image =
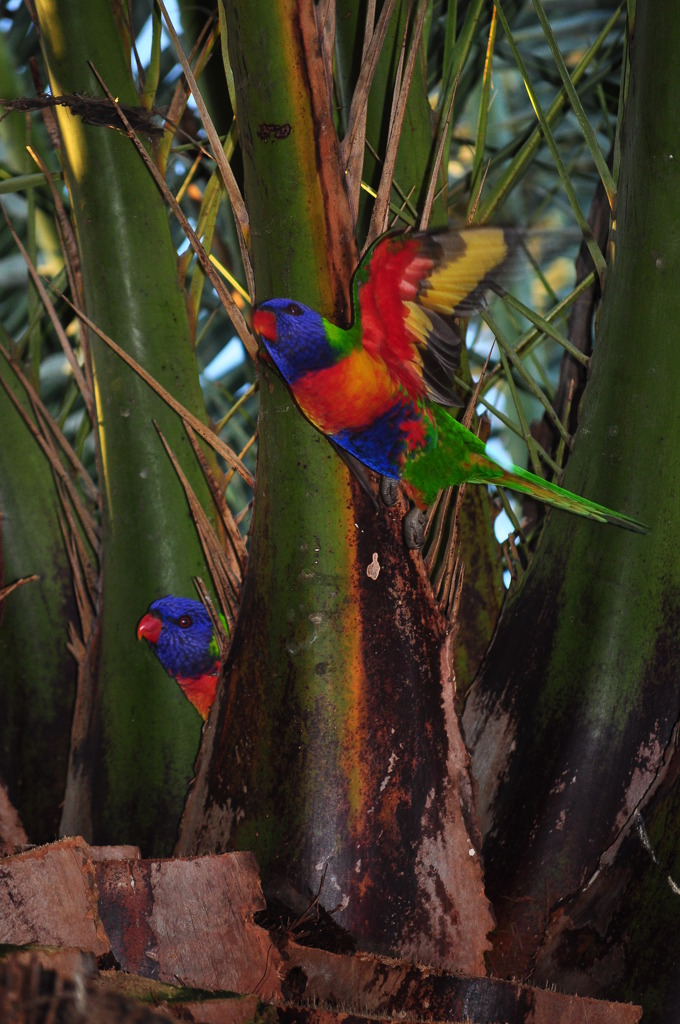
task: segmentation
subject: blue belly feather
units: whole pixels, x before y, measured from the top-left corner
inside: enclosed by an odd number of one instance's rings
[[[403,428],[406,423],[418,420],[421,415],[412,402],[400,400],[367,427],[357,430],[344,430],[330,436],[335,443],[355,457],[362,463],[381,475],[395,479],[401,478],[403,462],[407,449],[407,436]]]

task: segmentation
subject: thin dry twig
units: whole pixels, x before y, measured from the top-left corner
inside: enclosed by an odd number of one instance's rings
[[[179,76],[177,83],[165,117],[167,127],[166,132],[171,130],[170,141],[173,135],[180,134],[185,138],[191,137],[187,133],[179,129],[180,122],[185,111],[191,91],[185,77]],[[211,52],[219,30],[219,21],[211,25],[214,18],[209,18],[203,26],[189,55],[188,59],[191,65],[196,68],[198,73],[203,69]],[[191,138],[191,142],[208,158],[212,159],[211,153],[205,150],[198,139]]]
[[[150,374],[132,357],[98,327],[87,315],[77,308],[66,296],[60,296],[69,304],[79,318],[132,369],[150,387],[175,411],[185,424],[188,423],[242,478],[250,487],[254,487],[254,478],[231,448],[217,436],[214,432],[178,401]]]
[[[441,609],[451,624],[454,624],[461,597],[465,568],[458,555],[458,542],[460,510],[467,486],[463,483],[458,487],[452,513],[449,512],[449,504],[456,489],[450,488],[443,492],[429,511],[425,531],[427,537],[436,524],[436,532],[432,540],[425,560],[430,575],[440,553],[442,551],[442,563],[431,584]],[[470,429],[493,349],[493,345],[490,349],[461,421],[464,426]],[[445,537],[445,525],[451,522]]]
[[[13,238],[26,264],[31,278],[38,292],[54,328],[63,351],[73,372],[74,378],[81,392],[91,420],[95,421],[93,397],[70,344],[45,287],[21,240],[15,231],[12,223],[3,205],[2,211]]]
[[[236,578],[242,579],[245,573],[247,561],[247,548],[232,512],[209,464],[192,428],[186,423],[185,428],[197,459],[202,468],[230,544],[234,559],[233,571]]]
[[[409,25],[405,25],[402,47],[402,53],[395,83],[395,91],[384,163],[368,234],[367,244],[386,230],[389,212],[391,191],[399,144],[406,108],[407,101],[421,39],[427,5],[424,0],[420,0],[407,59],[402,75],[401,70]]]
[[[155,428],[184,490],[214,584],[231,631],[235,622],[240,595],[241,581],[234,577],[218,538],[203,507],[196,496],[172,449],[166,440],[158,424],[154,421]]]
[[[33,574],[27,577],[20,578],[16,580],[4,587],[0,588],[0,602],[4,601],[10,594],[20,587],[28,583],[38,581],[41,577],[37,574]]]
[[[81,533],[76,522],[62,485],[57,481],[57,487],[62,506],[62,512],[59,516],[59,522],[72,573],[72,579],[84,645],[86,645],[92,629],[99,590],[99,578],[97,570],[90,559]]]
[[[353,218],[356,222],[358,212],[365,142],[368,99],[372,82],[396,0],[388,0],[381,12],[377,25],[373,28],[375,17],[375,0],[369,0],[366,12],[366,21],[360,72],[352,97],[346,134],[340,145],[340,162],[346,173],[347,190]]]
[[[220,654],[220,661],[223,666],[230,645],[230,639],[220,616],[216,611],[210,594],[207,589],[201,577],[195,576],[193,581],[200,598],[209,613],[218,642]]]
[[[120,110],[121,118],[129,135],[153,177],[164,198],[172,209],[193,249],[204,272],[211,282],[233,325],[250,355],[255,358],[257,347],[255,340],[241,311],[216,270],[203,246],[161,173],[138,136],[126,120],[124,113]],[[103,89],[115,104],[116,101],[90,61],[90,67]]]
[[[17,398],[4,380],[0,377],[0,384],[21,417],[30,432],[50,463],[55,476],[62,484],[68,493],[69,499],[76,511],[86,537],[94,551],[98,550],[98,539],[97,528],[94,520],[85,507],[73,481],[67,472],[59,456],[59,452],[53,440],[44,428],[36,425],[26,412]],[[4,347],[0,344],[0,354],[7,362],[19,377],[20,372],[12,362]],[[27,393],[31,396],[26,383]],[[64,446],[68,445],[64,438]]]
[[[0,343],[0,355],[7,363],[21,384],[27,396],[46,443],[64,455],[71,466],[86,494],[93,502],[98,503],[99,495],[97,488],[77,455],[52,418],[26,376],[4,347]],[[52,438],[52,443],[48,440],[50,434]]]
[[[0,122],[12,112],[17,111],[28,112],[58,106],[66,107],[72,114],[77,116],[86,124],[99,127],[110,127],[118,130],[123,127],[118,113],[110,100],[76,93],[72,94],[50,95],[44,94],[37,97],[19,97],[15,99],[0,99],[0,106],[5,108],[6,113],[0,118]],[[153,139],[159,139],[163,133],[163,116],[158,112],[141,107],[134,107],[121,104],[121,108],[125,113],[126,117],[136,130]]]
[[[84,306],[80,257],[74,227],[65,209],[61,194],[47,166],[39,153],[29,146],[27,151],[43,174],[50,191],[56,214],[56,225],[64,258],[66,272],[72,294],[78,297],[79,303]],[[88,394],[83,396],[88,412],[93,408],[93,385],[89,360],[84,360],[84,371],[88,386]],[[87,353],[87,332],[80,324],[82,352]]]
[[[477,212],[483,191],[484,186],[492,160],[489,160],[483,173],[476,193],[470,204],[470,209],[467,223],[470,225],[474,223],[476,219]]]
[[[421,214],[420,229],[426,228],[430,218],[432,208],[435,198],[437,183],[451,119],[459,75],[456,78],[446,113],[442,123],[440,123],[438,143],[427,191]]]
[[[333,88],[333,69],[336,21],[336,7],[335,0],[321,0],[316,7],[316,19],[321,48],[325,79],[329,100],[329,107],[332,106]]]
[[[169,34],[191,91],[213,151],[213,156],[219,169],[232,207],[249,293],[254,296],[254,280],[252,263],[248,246],[250,231],[249,217],[246,206],[233,173],[223,151],[217,132],[211,119],[180,41],[169,16],[163,0],[158,0]]]
[[[53,108],[46,107],[41,109],[41,115],[52,149],[56,153],[60,152],[62,144],[56,117]],[[35,57],[29,57],[28,64],[36,94],[40,96],[45,95],[45,90],[39,66]],[[28,9],[34,25],[38,24],[32,0],[25,0],[25,5]]]

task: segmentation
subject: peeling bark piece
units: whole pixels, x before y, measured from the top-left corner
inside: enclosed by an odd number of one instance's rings
[[[15,852],[19,847],[27,845],[29,840],[21,822],[18,813],[10,801],[6,788],[0,781],[0,855],[10,854]]]
[[[677,983],[680,942],[677,925],[680,902],[680,859],[677,842],[680,801],[680,725],[676,725],[662,768],[613,846],[601,858],[596,872],[580,890],[554,910],[536,954],[534,979],[538,985],[556,981],[563,991],[577,991],[600,999],[625,996],[640,1001],[650,1022],[675,1022],[680,1016],[680,991]]]
[[[281,987],[284,998],[292,998],[296,1001],[350,1007],[357,1013],[396,1019],[407,1016],[430,1021],[465,1021],[476,1024],[568,1024],[634,1024],[642,1018],[639,1006],[586,999],[486,977],[468,977],[442,973],[427,967],[360,954],[345,957],[289,943],[285,948]]]
[[[252,915],[265,906],[260,886],[256,860],[251,853],[231,853],[190,859],[106,861],[95,865],[100,894],[99,911],[110,939],[113,954],[123,970],[170,983],[205,989],[256,993],[263,999],[273,998],[280,992],[277,971],[281,959],[268,933],[254,924]]]
[[[141,859],[141,852],[139,847],[132,845],[121,845],[119,846],[90,846],[90,853],[93,861],[99,862],[119,860],[137,860]]]
[[[97,910],[97,888],[93,865],[87,844],[81,838],[73,838],[0,860],[0,943],[21,945],[28,944],[79,948],[99,956],[108,952],[110,947]]]
[[[0,1021],[33,1024],[38,1003],[44,1019],[141,1024],[178,1019],[203,1024],[288,1024],[341,1024],[404,1019],[447,1022],[465,1020],[473,1024],[593,1024],[638,1024],[640,1007],[586,999],[483,977],[457,976],[410,963],[363,954],[343,956],[289,942],[282,950],[252,918],[264,905],[255,858],[250,852],[167,860],[120,859],[121,848],[95,852],[109,859],[94,861],[87,843],[77,837],[0,861],[0,942],[51,944],[79,948],[29,950],[0,959]],[[158,983],[240,994],[227,998],[174,1002],[182,993]],[[96,976],[95,956],[111,950],[123,971]],[[157,1002],[172,998],[161,1013],[140,1002],[139,997]]]

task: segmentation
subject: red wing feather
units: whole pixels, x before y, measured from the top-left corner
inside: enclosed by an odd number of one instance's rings
[[[409,310],[405,302],[416,300],[421,280],[427,278],[433,267],[432,261],[423,258],[418,236],[387,236],[376,244],[359,267],[355,280],[358,291],[359,310],[362,327],[362,342],[365,349],[375,358],[382,359],[386,364],[391,376],[404,386],[409,393],[421,394],[424,390],[418,364],[417,339],[407,327],[406,320]]]
[[[461,340],[454,327],[439,315],[453,317],[467,314],[481,305],[485,294],[515,249],[518,236],[514,232],[499,228],[472,228],[462,231],[424,232],[403,235],[389,235],[379,240],[366,254],[355,275],[354,302],[362,323],[362,344],[374,358],[384,361],[393,380],[416,399],[426,393],[441,404],[461,404],[452,382],[459,362]]]

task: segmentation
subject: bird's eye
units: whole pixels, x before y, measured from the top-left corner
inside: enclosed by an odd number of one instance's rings
[[[193,621],[191,615],[185,614],[178,618],[177,623],[181,628],[185,629],[191,626]]]
[[[291,302],[286,306],[285,311],[286,314],[298,317],[302,315],[302,309],[297,303]]]

